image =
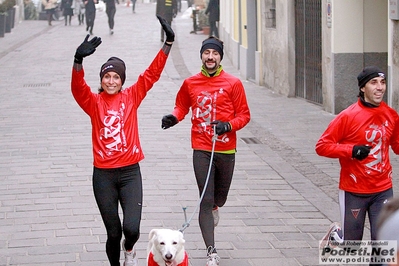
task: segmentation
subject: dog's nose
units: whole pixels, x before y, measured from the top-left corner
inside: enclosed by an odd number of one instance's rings
[[[165,258],[168,260],[172,259],[173,255],[172,257],[172,254],[169,253],[165,255]]]

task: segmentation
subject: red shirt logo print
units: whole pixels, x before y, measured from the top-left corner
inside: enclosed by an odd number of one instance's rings
[[[113,111],[108,111],[108,115],[104,117],[103,121],[104,127],[100,131],[100,139],[105,145],[106,149],[105,153],[109,156],[113,155],[116,152],[123,152],[124,142],[123,121],[122,117],[119,112]]]
[[[213,108],[213,98],[210,92],[201,92],[197,97],[197,108],[195,109],[193,113],[193,117],[200,120],[201,122],[197,124],[200,133],[201,132],[206,132],[209,134],[211,133],[211,129],[209,126],[211,122],[211,119],[212,115],[211,115]]]
[[[382,172],[384,169],[384,163],[382,151],[384,146],[386,145],[386,142],[384,137],[386,134],[386,128],[384,124],[380,126],[378,126],[374,124],[370,126],[370,130],[366,130],[365,135],[366,133],[366,140],[370,143],[371,143],[372,148],[370,152],[370,156],[371,155],[373,159],[372,161],[367,163],[365,166],[370,169],[378,172]]]

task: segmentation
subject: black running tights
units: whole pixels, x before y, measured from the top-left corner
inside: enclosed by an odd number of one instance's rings
[[[122,237],[122,231],[125,237],[125,250],[131,250],[134,244],[139,240],[140,231],[139,233],[142,210],[142,179],[139,164],[135,164],[129,166],[112,169],[101,169],[94,167],[93,176],[93,188],[96,201],[98,206],[107,232],[106,251],[111,266],[119,266],[120,254],[120,244]],[[123,215],[123,224],[122,226],[118,212],[118,208],[119,202],[121,206]]]
[[[214,230],[214,222],[212,212],[212,210],[215,206],[222,207],[226,202],[232,179],[235,163],[235,154],[228,154],[214,153],[214,155],[210,177],[203,200],[200,205],[199,220],[199,224],[206,247],[207,248],[211,247],[215,249]],[[193,165],[200,196],[203,191],[207,176],[211,156],[211,152],[195,150],[193,152]]]

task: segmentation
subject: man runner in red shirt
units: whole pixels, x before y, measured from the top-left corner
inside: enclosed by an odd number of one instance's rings
[[[390,107],[382,100],[386,89],[386,77],[382,70],[374,66],[365,67],[358,76],[359,94],[359,99],[335,117],[317,142],[315,150],[318,155],[333,158],[338,158],[341,166],[339,185],[339,201],[341,217],[342,231],[337,223],[333,223],[323,239],[321,248],[329,244],[330,239],[341,243],[345,240],[362,240],[366,214],[368,214],[370,224],[371,240],[377,240],[377,228],[376,224],[377,218],[384,203],[393,196],[392,183],[392,168],[389,156],[389,146],[397,155],[399,151],[399,140],[398,123],[399,117],[396,111]]]
[[[236,132],[244,127],[250,120],[250,113],[243,85],[239,79],[225,72],[220,64],[223,57],[223,42],[213,36],[203,41],[200,53],[202,64],[201,72],[185,80],[177,94],[175,106],[172,114],[166,115],[162,118],[162,128],[166,129],[173,126],[183,119],[191,108],[192,116],[191,140],[193,151],[193,165],[198,187],[201,195],[206,181],[213,143],[213,138],[217,136],[211,174],[204,197],[200,204],[199,223],[202,234],[207,250],[207,266],[219,265],[219,257],[216,252],[214,236],[214,229],[219,219],[218,208],[225,204],[232,179],[234,169],[237,137]]]

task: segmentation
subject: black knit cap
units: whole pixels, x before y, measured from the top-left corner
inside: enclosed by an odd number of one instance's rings
[[[386,79],[386,77],[383,71],[379,68],[375,66],[367,66],[369,67],[365,67],[359,74],[357,78],[358,80],[358,84],[359,88],[360,88],[364,87],[367,82],[372,79],[376,77],[381,77],[385,79]]]
[[[202,44],[200,51],[200,58],[202,57],[202,53],[206,50],[208,49],[212,49],[217,50],[220,55],[222,61],[223,57],[223,42],[218,39],[214,37],[209,37],[209,38],[203,41]]]
[[[106,73],[111,72],[116,72],[120,77],[122,82],[122,86],[124,84],[126,77],[126,67],[124,61],[117,57],[110,57],[107,62],[102,65],[100,72],[100,79],[102,80],[103,77]]]

